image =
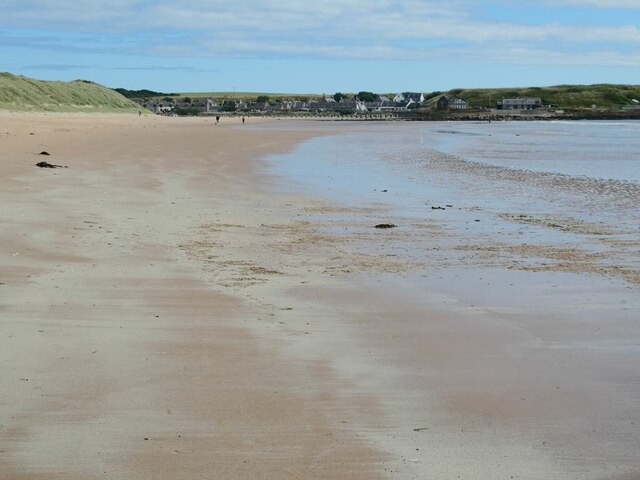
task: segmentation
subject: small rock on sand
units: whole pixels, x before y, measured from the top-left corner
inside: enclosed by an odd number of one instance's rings
[[[35,165],[41,168],[68,168],[67,166],[51,164],[47,162],[43,161],[39,162]]]

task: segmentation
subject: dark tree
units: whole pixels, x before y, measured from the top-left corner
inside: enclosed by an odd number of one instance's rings
[[[376,101],[379,97],[375,94],[372,92],[364,91],[360,91],[357,95],[358,99],[365,102],[372,102]]]
[[[163,96],[169,94],[149,90],[145,89],[139,90],[130,90],[122,88],[115,88],[114,90],[128,98],[146,98]]]
[[[235,102],[231,101],[225,101],[221,107],[221,111],[226,112],[233,112],[237,110],[237,106]]]

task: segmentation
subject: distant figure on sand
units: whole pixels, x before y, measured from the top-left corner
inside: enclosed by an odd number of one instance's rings
[[[216,116],[216,125],[219,124],[220,116]]]
[[[245,118],[243,115],[242,120],[243,125],[245,122]]]
[[[137,112],[139,113],[139,118],[141,115],[141,111]]]

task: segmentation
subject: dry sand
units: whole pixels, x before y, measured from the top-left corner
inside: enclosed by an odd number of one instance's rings
[[[354,207],[296,195],[274,194],[258,157],[294,148],[295,143],[320,132],[297,130],[259,131],[241,127],[238,120],[171,119],[149,116],[11,115],[0,115],[0,166],[3,172],[0,217],[0,479],[16,479],[401,478],[593,478],[632,479],[640,473],[639,397],[636,306],[608,308],[624,286],[602,294],[602,312],[612,316],[605,335],[594,312],[577,312],[563,304],[563,296],[575,293],[539,287],[539,296],[516,304],[470,289],[469,298],[454,297],[406,279],[426,266],[394,248],[416,239],[447,244],[442,225],[433,222],[381,233],[370,228],[384,216],[384,206]],[[434,278],[444,275],[443,251],[433,252]],[[38,169],[34,163],[43,160],[70,168]],[[507,272],[497,281],[508,284],[524,272]]]

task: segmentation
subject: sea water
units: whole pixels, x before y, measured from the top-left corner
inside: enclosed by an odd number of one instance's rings
[[[268,157],[269,170],[280,178],[277,190],[303,194],[302,206],[310,196],[346,208],[328,209],[320,215],[301,210],[315,228],[334,222],[342,227],[348,221],[368,224],[367,240],[357,243],[360,232],[347,228],[345,242],[332,242],[330,248],[355,248],[380,259],[406,257],[417,269],[382,275],[377,271],[352,274],[336,288],[349,294],[354,284],[372,292],[383,306],[382,320],[374,314],[359,323],[366,350],[392,348],[395,338],[413,338],[415,342],[400,342],[398,358],[420,358],[407,369],[409,408],[390,410],[392,416],[404,411],[411,422],[425,410],[431,418],[439,418],[427,401],[441,391],[428,380],[441,377],[471,396],[457,404],[444,394],[445,418],[460,408],[480,440],[478,451],[468,433],[456,438],[454,448],[464,447],[463,461],[470,463],[498,452],[502,463],[513,457],[517,471],[525,458],[549,457],[564,479],[596,477],[596,469],[634,468],[639,436],[632,420],[638,417],[638,384],[640,296],[640,122],[394,123],[344,123],[286,127],[320,129],[324,135],[303,142],[292,153]],[[484,399],[504,399],[506,417],[490,416],[488,424],[483,423]],[[475,354],[451,355],[446,362],[437,362],[437,338],[443,351],[472,348]],[[526,445],[525,455],[512,455],[496,445],[512,440]],[[437,452],[445,435],[438,437],[435,429],[419,452]],[[366,332],[384,322],[388,336],[371,342]],[[398,224],[397,230],[373,230],[374,220]],[[522,404],[526,399],[543,414],[534,418]],[[384,376],[379,369],[374,376],[390,384],[403,375]],[[482,334],[476,339],[474,332],[484,332],[496,339],[482,347]],[[555,418],[553,411],[565,401],[568,414]],[[456,377],[456,368],[478,375]],[[547,442],[553,445],[552,449],[531,448]],[[336,213],[351,209],[349,219]],[[508,436],[514,431],[527,432],[521,437]],[[479,410],[466,410],[466,406],[478,403]],[[433,464],[443,461],[435,454]]]
[[[576,248],[593,256],[604,255],[615,268],[628,268],[627,280],[640,270],[640,121],[534,121],[526,122],[385,122],[376,123],[334,122],[320,125],[294,127],[326,130],[324,135],[302,142],[293,152],[267,157],[271,172],[286,179],[280,188],[327,199],[351,207],[384,206],[388,211],[382,221],[402,225],[424,221],[436,221],[459,244],[478,242],[546,245],[556,248]],[[259,128],[284,128],[274,125]]]
[[[338,134],[313,138],[303,143],[292,153],[268,157],[274,172],[286,176],[305,191],[331,195],[345,201],[386,201],[399,210],[414,212],[424,204],[455,200],[508,211],[520,208],[576,210],[592,217],[596,211],[605,217],[607,212],[630,214],[635,218],[640,204],[640,122],[482,122],[386,123],[372,124],[342,123],[326,127],[341,130]]]
[[[440,132],[450,131],[450,136],[442,135],[436,140],[439,147],[467,159],[504,167],[588,177],[640,182],[640,121],[548,121],[544,122],[496,122],[489,124],[463,123],[451,129],[437,129]]]

